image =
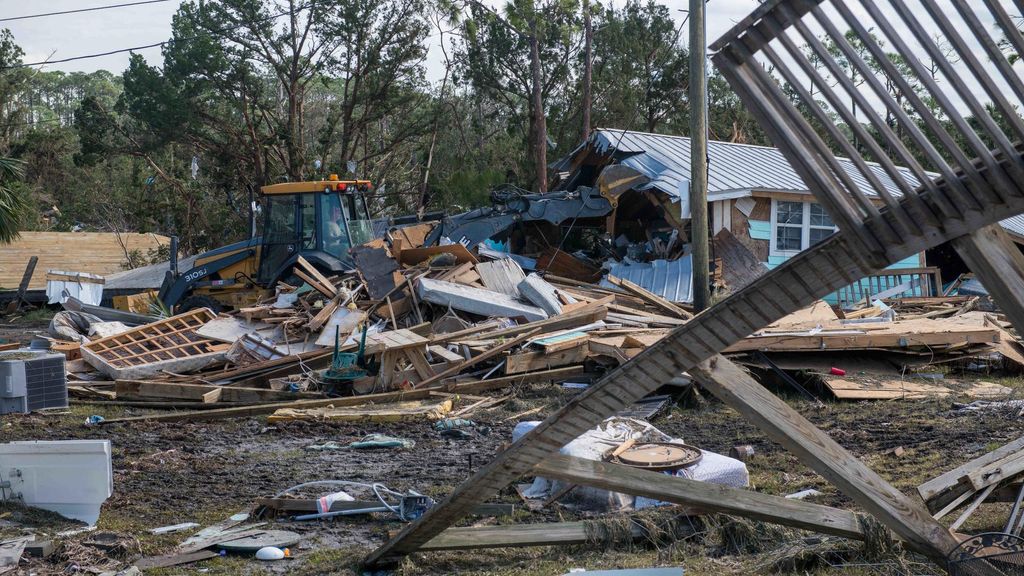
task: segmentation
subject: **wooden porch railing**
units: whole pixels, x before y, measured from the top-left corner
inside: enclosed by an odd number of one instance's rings
[[[928,297],[942,295],[941,271],[936,267],[922,267],[918,268],[889,269],[866,277],[835,292],[837,303],[844,308],[851,308],[865,302],[869,303],[876,299],[892,298],[902,295],[907,295]]]

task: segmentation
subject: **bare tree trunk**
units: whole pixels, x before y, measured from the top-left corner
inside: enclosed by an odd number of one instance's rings
[[[425,167],[422,180],[418,205],[417,210],[417,217],[422,218],[425,212],[426,205],[428,204],[428,186],[433,157],[442,113],[446,89],[451,69],[451,63],[444,45],[444,35],[442,30],[439,42],[445,59],[446,68],[441,87],[439,92],[437,112],[434,119],[434,124]]]
[[[585,45],[584,50],[584,66],[582,94],[582,141],[586,142],[590,138],[591,126],[592,91],[592,69],[593,65],[592,50],[593,31],[591,17],[589,0],[583,0]]]
[[[538,192],[543,193],[547,191],[546,157],[547,143],[546,120],[543,105],[541,67],[539,51],[539,43],[537,35],[537,16],[535,13],[531,21],[531,34],[530,38],[532,85],[533,129],[535,137],[535,160],[536,188]]]

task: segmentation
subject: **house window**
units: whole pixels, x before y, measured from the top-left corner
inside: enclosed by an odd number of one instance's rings
[[[837,229],[831,218],[819,204],[812,202],[777,200],[772,199],[770,255],[789,257],[823,240],[834,233]]]

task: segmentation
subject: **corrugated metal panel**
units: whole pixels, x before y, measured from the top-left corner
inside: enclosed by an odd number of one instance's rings
[[[627,264],[623,263],[615,264],[609,274],[624,279],[639,285],[645,289],[670,301],[687,303],[692,302],[692,257],[688,255],[673,261],[657,260],[647,263]],[[613,287],[606,279],[602,279],[601,285],[607,287]]]
[[[769,190],[807,192],[806,185],[777,148],[713,141],[708,143],[709,167],[709,199],[731,192],[746,190]],[[652,179],[647,186],[673,196],[678,194],[681,182],[688,182],[690,169],[690,139],[686,137],[607,129],[597,129],[591,139],[592,146],[599,152],[611,152],[619,163],[635,168]],[[839,162],[866,194],[874,195],[872,189],[850,160],[839,157]],[[872,169],[891,194],[899,196],[899,191],[881,167],[872,164]],[[909,170],[901,169],[911,182],[916,182]]]
[[[1018,215],[999,222],[1001,223],[999,224],[1008,232],[1021,238],[1024,238],[1024,215]]]

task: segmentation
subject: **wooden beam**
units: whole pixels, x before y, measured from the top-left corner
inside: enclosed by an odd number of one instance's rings
[[[1002,227],[998,224],[992,224],[967,235],[954,239],[952,244],[964,261],[978,277],[995,301],[1005,313],[1020,334],[1024,334],[1024,255]]]
[[[559,522],[550,523],[454,528],[448,528],[422,546],[421,550],[437,551],[446,550],[459,550],[506,547],[550,546],[586,544],[594,541],[593,532],[589,530],[587,522]],[[631,539],[637,539],[646,536],[644,531],[638,524],[630,523]]]
[[[288,513],[318,513],[318,499],[288,498],[258,498],[255,503],[255,507],[265,507],[275,512]],[[514,513],[518,505],[510,504],[495,503],[479,505],[472,514],[479,516],[506,516]],[[371,500],[363,501],[357,500],[355,501],[336,501],[331,504],[330,511],[344,511],[380,507],[380,500]]]
[[[429,398],[432,392],[441,391],[456,393],[462,392],[471,393],[497,389],[523,383],[564,379],[584,373],[583,366],[572,366],[547,371],[479,381],[441,385],[410,390],[340,398],[302,400],[190,412],[181,412],[166,414],[154,414],[105,420],[102,424],[107,425],[145,421],[203,421],[249,417],[270,414],[281,408],[303,409],[330,406],[340,407],[357,406],[362,404],[420,400]],[[225,391],[235,388],[226,386]]]
[[[543,351],[529,351],[517,353],[506,357],[505,374],[510,375],[578,363],[582,362],[587,358],[589,350],[588,341],[583,341],[571,348],[550,353]]]
[[[311,393],[276,391],[268,389],[235,387],[171,382],[134,380],[118,380],[115,384],[116,397],[120,399],[145,398],[159,398],[204,401],[211,392],[218,392],[218,401],[237,402],[295,401],[294,400],[317,398],[321,395]]]
[[[608,310],[605,305],[611,301],[611,297],[586,304],[580,308],[541,320],[526,323],[521,325],[495,331],[480,333],[478,339],[492,339],[513,336],[536,329],[541,329],[542,333],[578,327],[605,319]],[[436,343],[433,339],[430,343]]]
[[[913,500],[895,488],[787,404],[763,387],[738,366],[719,355],[688,370],[691,376],[774,440],[799,457],[801,461],[831,482],[910,545],[937,560],[942,560],[958,543],[948,530],[934,519],[920,502]]]
[[[14,299],[7,307],[6,313],[10,314],[16,311],[25,300],[25,295],[28,289],[39,259],[38,256],[33,255],[30,258],[25,270]]]
[[[538,464],[534,471],[539,476],[689,506],[702,511],[724,513],[829,534],[860,540],[864,538],[861,515],[854,512],[758,492],[637,469],[622,465],[556,454]]]
[[[973,489],[969,480],[971,475],[978,477],[980,471],[996,471],[1000,469],[1000,463],[1012,458],[1024,449],[1024,436],[1023,436],[996,449],[957,467],[937,477],[922,484],[918,488],[918,493],[925,502],[930,511],[934,513],[945,508]]]
[[[456,375],[464,369],[483,361],[496,356],[502,352],[519,344],[538,332],[540,328],[534,328],[504,343],[489,349],[481,354],[450,367],[442,372],[424,380],[413,386],[414,388],[425,387],[436,382],[441,382],[445,379]]]
[[[330,292],[329,296],[333,296],[338,294],[338,290],[330,280],[326,277],[313,265],[300,255],[297,259],[297,263],[311,276],[320,284]]]

